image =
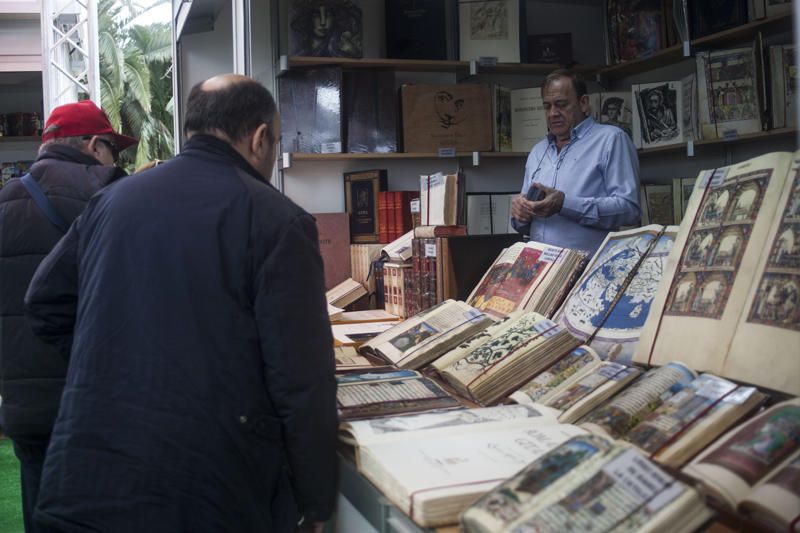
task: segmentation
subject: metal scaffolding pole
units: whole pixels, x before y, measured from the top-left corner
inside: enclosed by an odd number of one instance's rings
[[[42,61],[44,121],[48,117],[51,110],[59,105],[89,99],[100,105],[98,37],[97,22],[97,7],[96,0],[42,0]]]

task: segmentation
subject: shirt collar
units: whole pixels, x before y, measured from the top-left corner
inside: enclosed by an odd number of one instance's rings
[[[595,123],[594,119],[590,116],[588,116],[570,131],[570,143],[574,140],[579,139],[586,135],[587,133]],[[548,132],[547,137],[550,145],[554,145],[556,141],[555,136],[551,133]]]

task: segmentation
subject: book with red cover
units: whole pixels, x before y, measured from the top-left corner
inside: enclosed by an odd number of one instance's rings
[[[316,221],[320,252],[323,259],[326,291],[330,289],[351,276],[349,214],[345,213],[323,213],[313,215]]]
[[[463,225],[448,225],[446,226],[441,225],[437,226],[418,226],[414,228],[414,237],[421,238],[441,237],[462,236],[467,235],[467,227]]]
[[[415,198],[419,198],[419,191],[415,190],[411,191],[394,191],[395,198],[394,207],[395,226],[397,231],[397,239],[412,229],[411,208],[411,201]]]
[[[379,242],[382,244],[389,244],[392,240],[389,232],[388,215],[389,217],[388,204],[388,195],[391,193],[384,191],[378,192],[378,224]]]

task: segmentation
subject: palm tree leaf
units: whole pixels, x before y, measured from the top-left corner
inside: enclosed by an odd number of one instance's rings
[[[151,105],[150,82],[150,72],[144,60],[139,55],[132,55],[136,52],[133,50],[125,54],[125,70],[126,92],[130,92],[134,100],[139,103],[146,113],[150,112]]]

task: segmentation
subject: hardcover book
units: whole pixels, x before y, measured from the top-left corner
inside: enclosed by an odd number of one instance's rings
[[[356,70],[343,72],[344,90],[345,134],[348,153],[392,153],[398,151],[397,134],[397,112],[394,72],[389,70]]]
[[[293,0],[289,5],[289,53],[294,56],[315,56],[360,58],[363,54],[363,45],[362,14],[359,0]]]
[[[460,512],[476,499],[540,456],[571,437],[582,434],[582,430],[574,426],[557,424],[551,418],[524,411],[524,406],[504,406],[496,408],[498,412],[483,410],[469,410],[432,414],[425,418],[396,418],[372,421],[370,441],[359,446],[357,459],[360,472],[369,480],[394,504],[420,526],[431,527],[456,523]],[[395,427],[421,427],[421,430],[393,431]],[[366,433],[352,423],[350,432]]]
[[[342,374],[337,376],[337,403],[340,420],[352,420],[417,412],[439,409],[461,407],[460,403],[434,382],[415,371],[407,370],[392,370],[381,372],[371,372]]]
[[[496,317],[501,318],[518,309],[535,311],[549,317],[556,311],[585,263],[586,257],[585,252],[552,246],[531,241],[515,243],[500,254],[471,293],[467,301],[471,305]]]
[[[512,152],[530,152],[534,145],[543,139],[548,131],[540,87],[517,89],[511,91],[511,104]]]
[[[761,131],[762,127],[759,102],[757,68],[755,53],[753,47],[709,52],[698,52],[696,56],[700,127],[703,139],[728,138]]]
[[[447,0],[392,0],[385,3],[386,27],[386,49],[388,58],[397,59],[415,59],[448,60],[448,39]]]
[[[796,347],[800,341],[800,169],[799,154],[778,151],[734,165],[700,173],[665,268],[662,282],[654,298],[633,360],[641,363],[659,365],[670,361],[676,353],[693,368],[736,380],[743,380],[791,394],[800,394],[800,382],[797,378]]]
[[[677,480],[659,468],[637,451],[595,435],[573,437],[537,459],[472,504],[461,516],[461,524],[467,533],[500,533],[530,531],[590,531],[600,533],[614,531],[669,531],[689,533],[698,529],[713,516],[699,491]]]
[[[492,94],[493,104],[492,109],[494,114],[493,131],[493,146],[495,151],[502,152],[508,152],[512,151],[512,130],[511,91],[509,89],[496,83],[492,85]]]
[[[795,45],[790,45],[769,46],[770,83],[771,91],[771,100],[770,104],[773,128],[795,127],[797,123],[797,69],[795,65]]]
[[[598,123],[612,125],[618,127],[624,131],[633,139],[633,131],[632,126],[633,116],[632,95],[630,91],[626,92],[605,92],[590,94],[590,108],[592,116]]]
[[[714,498],[729,508],[750,512],[765,519],[771,529],[785,531],[791,530],[796,522],[800,497],[797,486],[800,463],[800,400],[792,399],[775,405],[729,432],[704,451],[684,469],[685,473],[701,482]]]
[[[606,4],[607,30],[611,63],[617,63],[647,57],[664,47],[666,42],[665,25],[662,0],[608,0]]]
[[[297,69],[287,72],[279,78],[281,127],[281,152],[320,153],[342,153],[342,106],[341,102],[342,72],[340,68],[334,67],[309,69]]]
[[[379,205],[378,198],[379,192],[386,190],[388,183],[387,172],[383,169],[351,172],[344,173],[345,209],[350,216],[350,234],[352,243],[379,243]]]
[[[526,54],[526,2],[519,0],[498,0],[488,1],[458,0],[459,14],[460,60],[464,61],[477,60],[484,57],[491,57],[502,63],[517,63],[527,61]]]
[[[556,64],[567,67],[571,65],[573,61],[572,56],[572,36],[568,33],[557,33],[555,34],[539,34],[527,36],[528,48],[528,62],[540,64]]]
[[[632,98],[634,107],[633,120],[633,139],[637,148],[647,148],[681,143],[685,141],[683,114],[684,110],[682,82],[677,81],[642,84],[633,84],[632,89]]]
[[[492,234],[508,234],[516,232],[510,222],[511,218],[511,201],[520,193],[515,192],[511,193],[467,193],[467,219],[466,230],[469,235]]]
[[[742,25],[748,21],[748,11],[747,0],[691,0],[690,5],[690,28],[692,40]]]
[[[401,89],[401,97],[404,151],[409,152],[438,153],[439,149],[451,149],[457,152],[480,151],[488,151],[492,149],[492,126],[491,93],[488,85],[464,83],[445,85],[404,85]]]
[[[326,290],[330,289],[351,276],[349,225],[349,217],[347,213],[325,213],[313,215],[317,224],[319,248],[323,260]]]

